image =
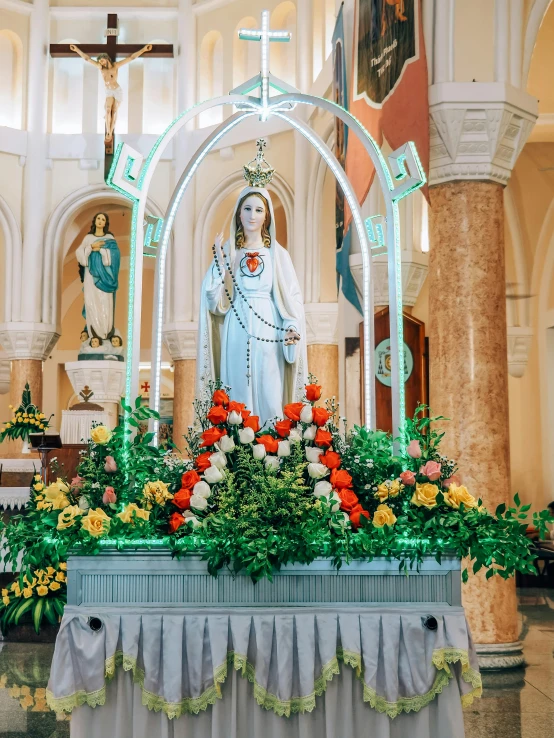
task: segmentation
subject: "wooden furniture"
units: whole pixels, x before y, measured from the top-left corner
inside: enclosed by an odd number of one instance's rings
[[[404,342],[407,346],[413,359],[413,367],[405,386],[406,417],[411,417],[419,403],[428,403],[427,378],[427,370],[428,360],[425,345],[425,323],[404,311],[403,316]],[[376,427],[385,431],[392,432],[392,403],[391,388],[375,378],[376,392]],[[386,307],[375,314],[375,348],[390,337],[389,314],[389,308]],[[364,354],[363,346],[364,342],[363,323],[360,323],[360,355],[361,367],[360,378],[364,376],[363,358]],[[362,415],[364,406],[363,389],[363,380],[360,386]],[[378,370],[378,359],[375,358],[375,370]],[[362,423],[366,420],[362,416]]]

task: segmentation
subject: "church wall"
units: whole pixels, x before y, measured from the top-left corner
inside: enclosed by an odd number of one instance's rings
[[[20,164],[17,156],[4,153],[0,153],[0,170],[1,174],[0,183],[0,195],[5,201],[9,207],[20,228],[21,228],[22,204],[22,194],[24,169]]]
[[[552,50],[554,46],[554,12],[547,12],[542,22],[533,53],[527,86],[527,91],[539,99],[539,114],[545,114],[554,112],[554,88],[552,84]]]
[[[26,114],[25,99],[26,95],[28,71],[27,58],[27,51],[29,31],[29,18],[27,15],[4,9],[0,9],[0,31],[5,30],[15,34],[16,38],[16,43],[20,43],[20,47],[21,55],[19,60],[20,68],[18,96],[19,98],[18,102],[21,110],[20,121],[18,128],[25,128],[25,118]],[[8,79],[0,79],[0,86],[3,88],[9,84]],[[5,125],[5,123],[0,123],[0,125]]]

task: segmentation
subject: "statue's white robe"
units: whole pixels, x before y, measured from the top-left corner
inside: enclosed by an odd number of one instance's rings
[[[225,286],[213,260],[203,281],[201,292],[197,360],[197,397],[205,398],[208,394],[208,383],[216,379],[231,387],[231,399],[245,403],[254,415],[259,415],[261,424],[275,417],[282,417],[283,405],[302,398],[307,377],[306,329],[302,295],[290,255],[275,239],[273,227],[271,247],[251,249],[259,253],[264,265],[263,271],[252,278],[242,262],[249,249],[234,250],[234,234],[224,247],[225,258],[232,266],[236,281],[248,304],[236,293],[228,276]],[[286,347],[282,342],[275,343],[250,339],[250,369],[247,368],[247,354],[248,334],[242,327],[225,294],[225,287],[232,296],[234,305],[249,334],[263,338],[284,338],[284,332],[272,328],[255,316],[254,312],[274,326],[295,329],[301,336],[300,342]],[[248,187],[240,195],[239,200],[250,191],[260,191],[271,202],[268,191]]]

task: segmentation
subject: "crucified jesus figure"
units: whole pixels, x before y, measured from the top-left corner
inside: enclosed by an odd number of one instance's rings
[[[152,49],[152,44],[148,44],[128,57],[116,62],[112,62],[111,58],[105,53],[99,55],[96,60],[93,59],[82,51],[76,45],[71,44],[70,49],[86,61],[90,63],[99,69],[104,81],[105,87],[105,142],[109,142],[112,140],[116,122],[118,109],[123,97],[123,91],[118,82],[118,71],[120,67],[131,62]]]

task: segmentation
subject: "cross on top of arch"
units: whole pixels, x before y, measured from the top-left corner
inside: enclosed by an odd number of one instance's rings
[[[290,42],[292,33],[284,30],[269,30],[270,16],[268,9],[261,12],[261,28],[255,29],[240,29],[237,34],[241,40],[261,42],[260,51],[260,73],[231,91],[231,94],[247,94],[259,88],[262,105],[267,108],[269,98],[269,88],[272,87],[282,93],[297,92],[296,88],[273,76],[269,70],[270,42]]]

